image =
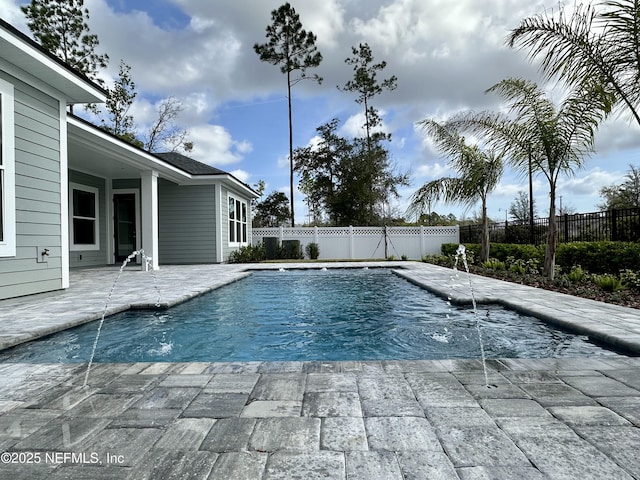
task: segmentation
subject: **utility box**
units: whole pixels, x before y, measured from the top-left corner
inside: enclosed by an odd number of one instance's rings
[[[276,237],[263,237],[263,243],[265,250],[265,255],[267,260],[272,260],[278,258],[279,246],[279,239]]]

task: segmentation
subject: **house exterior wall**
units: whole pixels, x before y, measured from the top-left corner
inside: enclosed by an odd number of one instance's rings
[[[252,236],[251,225],[251,218],[250,211],[251,199],[238,191],[222,186],[221,189],[222,204],[220,209],[221,215],[221,230],[223,261],[227,261],[229,257],[230,253],[238,249],[240,245],[250,245]],[[230,244],[229,237],[229,213],[228,200],[230,196],[241,201],[246,203],[247,207],[247,242],[239,244],[238,243]]]
[[[61,200],[64,196],[61,190],[61,110],[59,100],[1,71],[0,78],[14,86],[15,140],[15,197],[16,219],[16,257],[0,257],[0,299],[54,290],[63,288],[63,265],[61,222]],[[50,254],[42,260],[40,252],[46,248]]]
[[[98,190],[98,217],[97,221],[98,229],[98,249],[82,250],[76,248],[70,251],[69,258],[70,268],[98,266],[106,265],[107,251],[109,247],[109,242],[107,236],[107,208],[106,185],[105,179],[93,176],[85,173],[69,170],[69,179],[70,184],[76,184],[80,186],[86,186],[94,188]],[[71,219],[73,213],[70,208],[69,213]],[[71,188],[68,195],[72,198]]]
[[[159,251],[158,262],[164,264],[216,263],[216,216],[215,185],[195,185],[181,186],[160,178],[158,183],[159,239],[158,238]]]

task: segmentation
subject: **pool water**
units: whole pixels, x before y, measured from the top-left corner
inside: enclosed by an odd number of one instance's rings
[[[452,307],[444,300],[405,280],[387,269],[331,269],[325,270],[257,271],[248,277],[168,310],[158,311],[130,311],[107,318],[103,326],[94,362],[135,362],[256,361],[430,359],[479,358],[480,348],[472,309]],[[534,358],[574,356],[615,355],[609,351],[589,342],[588,338],[551,328],[535,318],[521,315],[497,306],[479,306],[482,334],[487,358]],[[0,352],[0,362],[88,362],[98,324],[94,322]]]

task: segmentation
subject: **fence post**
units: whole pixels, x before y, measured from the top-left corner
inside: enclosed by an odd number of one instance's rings
[[[617,216],[617,210],[615,209],[611,209],[611,222],[612,226],[611,231],[611,240],[613,241],[617,241],[618,239]]]
[[[349,251],[350,259],[354,259],[354,233],[353,226],[349,225]]]
[[[569,243],[569,228],[568,215],[566,212],[564,215],[564,243]]]
[[[314,226],[314,243],[319,244],[318,226]]]
[[[425,227],[421,225],[420,228],[420,258],[422,259],[425,255],[425,247],[424,243],[425,243],[424,239],[425,233]]]
[[[281,245],[284,235],[284,230],[283,226],[280,226],[279,229],[279,241]]]

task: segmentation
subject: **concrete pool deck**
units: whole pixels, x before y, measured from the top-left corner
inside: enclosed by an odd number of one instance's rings
[[[640,359],[621,355],[592,358],[538,359],[505,359],[488,361],[490,389],[486,387],[480,360],[325,362],[170,363],[98,364],[91,372],[88,389],[81,388],[87,364],[0,364],[0,478],[23,479],[291,479],[482,479],[541,478],[640,479]],[[577,324],[581,332],[640,352],[640,316],[639,311],[473,276],[473,288],[479,302],[493,300],[564,325]],[[0,345],[6,346],[100,317],[117,268],[72,271],[70,288],[64,292],[0,303]],[[246,265],[168,266],[154,273],[162,303],[173,304],[246,276]],[[451,277],[451,270],[416,262],[378,263],[261,265],[257,268],[388,267],[402,267],[402,275],[457,302],[469,302],[467,277]],[[150,273],[127,269],[114,290],[109,314],[134,306],[155,305],[158,296]]]

